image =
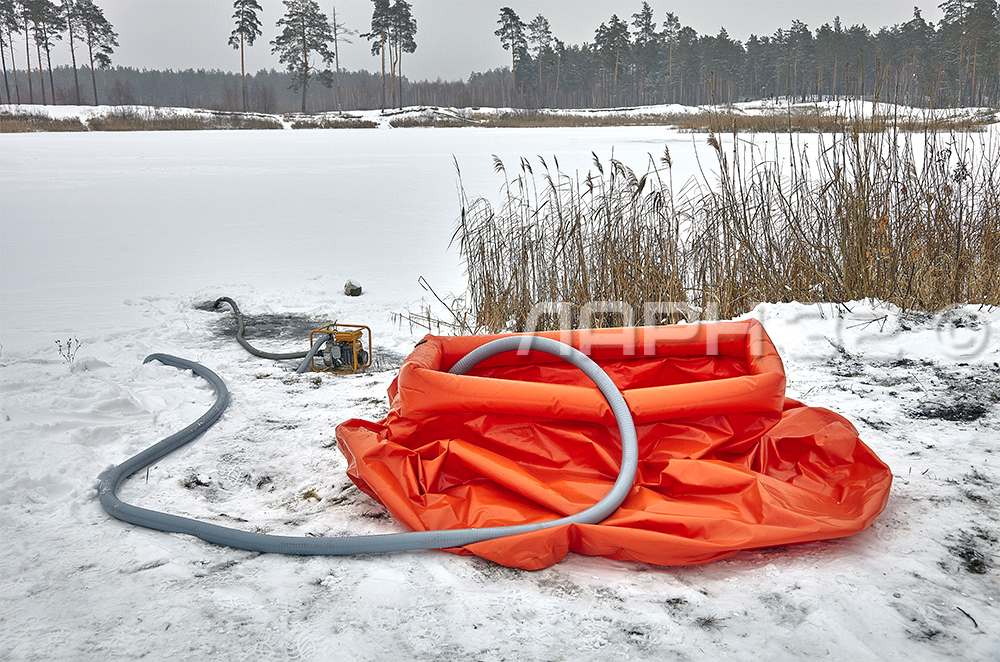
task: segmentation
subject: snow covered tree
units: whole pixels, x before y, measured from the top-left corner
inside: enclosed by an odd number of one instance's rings
[[[240,51],[241,67],[241,80],[243,111],[247,111],[247,91],[245,77],[245,46],[252,46],[258,36],[262,34],[260,22],[256,13],[263,10],[256,0],[234,0],[234,13],[235,27],[227,43]]]
[[[99,105],[95,71],[97,66],[104,68],[111,66],[111,56],[114,46],[118,46],[117,35],[111,23],[105,18],[102,10],[90,0],[76,0],[77,17],[82,27],[82,38],[88,49],[94,94],[94,104]]]
[[[292,78],[290,89],[302,92],[301,103],[301,111],[306,112],[306,95],[309,84],[315,78],[328,87],[332,86],[333,75],[328,68],[320,69],[313,61],[317,55],[323,63],[329,65],[334,59],[334,55],[329,49],[329,45],[333,40],[333,32],[328,19],[314,0],[283,0],[287,10],[286,14],[276,24],[283,31],[272,42],[272,53],[279,53],[279,62],[286,64]]]
[[[503,7],[500,11],[500,16],[498,23],[500,27],[495,31],[495,35],[500,37],[502,48],[511,51],[512,59],[512,94],[516,89],[516,67],[518,59],[523,59],[527,52],[527,42],[525,34],[526,25],[510,7]]]

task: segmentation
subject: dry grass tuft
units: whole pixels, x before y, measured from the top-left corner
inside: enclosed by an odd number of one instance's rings
[[[919,116],[900,117],[892,114],[876,113],[868,117],[863,117],[850,113],[829,113],[820,108],[809,108],[798,106],[783,111],[778,109],[758,114],[749,114],[729,109],[670,116],[664,122],[681,130],[694,132],[717,133],[878,133],[886,131],[907,132],[944,131],[969,132],[982,131],[996,119],[992,114],[971,115],[967,113],[960,113],[950,116],[929,112]]]
[[[346,115],[339,116],[327,115],[314,117],[298,116],[292,123],[290,128],[297,129],[327,129],[378,128],[378,123],[369,120],[365,120],[356,116]]]
[[[214,125],[209,128],[222,129],[247,130],[260,130],[283,129],[283,124],[278,120],[269,116],[250,113],[228,112],[230,113],[213,113]]]
[[[419,115],[405,115],[389,122],[394,128],[415,127],[452,127],[475,126],[493,128],[533,128],[651,126],[670,126],[685,131],[710,133],[841,133],[848,132],[869,133],[893,130],[900,132],[951,131],[969,132],[980,131],[996,120],[992,114],[973,115],[962,113],[951,116],[930,112],[918,117],[903,117],[881,114],[863,118],[841,113],[829,113],[818,107],[810,108],[798,106],[786,109],[778,107],[754,115],[729,108],[692,113],[666,114],[639,112],[635,109],[559,111],[540,110],[467,111],[460,115],[433,107]]]
[[[625,126],[647,126],[668,125],[672,124],[672,117],[653,114],[632,114],[623,109],[616,111],[598,110],[594,111],[558,112],[531,110],[507,110],[497,114],[484,115],[480,125],[489,127],[510,128],[606,127]]]
[[[93,131],[164,131],[187,130],[203,130],[215,128],[211,118],[204,116],[186,115],[175,115],[152,108],[128,107],[121,107],[104,116],[91,118],[87,122],[88,128]]]
[[[405,117],[389,121],[390,126],[394,128],[454,128],[471,126],[470,122],[454,118],[430,117]]]
[[[235,129],[280,129],[284,127],[279,120],[267,116],[254,114],[216,112],[198,115],[176,114],[160,109],[144,107],[120,107],[105,116],[88,119],[85,123],[78,118],[66,119],[52,119],[45,115],[23,111],[0,111],[0,132],[67,131],[148,131]]]
[[[0,110],[0,133],[54,132],[63,132],[86,131],[87,127],[77,118],[54,119],[42,114],[5,110]]]

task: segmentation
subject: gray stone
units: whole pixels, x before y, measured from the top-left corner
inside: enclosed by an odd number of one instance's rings
[[[344,287],[344,294],[348,296],[360,296],[362,293],[362,288],[361,284],[354,280],[350,278],[346,283]]]

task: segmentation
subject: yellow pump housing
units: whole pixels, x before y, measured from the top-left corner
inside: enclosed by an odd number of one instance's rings
[[[323,349],[313,357],[311,367],[314,372],[325,372],[345,374],[353,374],[371,365],[371,332],[369,327],[361,325],[333,323],[310,332],[310,347],[317,341],[316,336],[324,334],[330,336]],[[367,348],[363,339],[367,332]]]

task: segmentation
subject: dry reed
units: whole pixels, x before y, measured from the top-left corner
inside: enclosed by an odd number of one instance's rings
[[[954,303],[1000,304],[1000,143],[996,134],[912,133],[890,122],[888,131],[860,130],[860,121],[845,121],[846,132],[812,138],[820,144],[814,153],[789,134],[785,155],[769,154],[737,130],[724,142],[713,132],[707,139],[718,174],[677,193],[672,186],[670,153],[650,160],[642,176],[616,160],[603,164],[594,156],[594,171],[578,182],[540,158],[537,166],[523,157],[513,173],[497,158],[495,167],[506,179],[497,208],[484,198],[469,199],[460,185],[462,212],[454,237],[467,268],[470,291],[464,326],[481,332],[641,323],[647,302],[685,302],[694,310],[715,309],[723,319],[744,313],[761,301],[842,302],[872,297],[909,310],[935,311]],[[573,314],[552,310],[538,318],[537,303],[567,301]],[[623,302],[595,315],[594,301]]]
[[[681,246],[678,227],[671,212],[672,203],[658,167],[652,162],[649,172],[640,177],[616,159],[604,164],[594,155],[595,171],[580,182],[562,172],[556,159],[551,166],[540,157],[538,173],[527,159],[522,159],[512,177],[500,159],[494,157],[495,169],[505,177],[504,196],[497,211],[484,197],[469,201],[461,187],[462,213],[454,238],[466,263],[470,286],[470,304],[477,327],[494,331],[557,328],[567,325],[565,314],[572,325],[614,326],[633,322],[630,311],[641,310],[646,301],[684,301]],[[570,309],[545,311],[535,319],[530,319],[535,305],[541,302],[568,302]],[[591,306],[582,322],[580,315],[589,302],[613,302],[602,308]]]

